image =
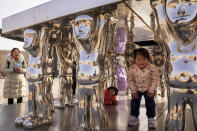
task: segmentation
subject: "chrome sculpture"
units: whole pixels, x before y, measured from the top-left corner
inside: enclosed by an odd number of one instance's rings
[[[127,7],[126,9],[124,4],[119,4],[118,7],[118,20],[116,24],[116,28],[117,41],[116,39],[117,46],[116,48],[117,58],[121,58],[118,60],[121,60],[120,64],[117,65],[117,79],[118,77],[117,84],[117,89],[120,86],[124,87],[121,89],[124,89],[126,85],[126,95],[129,95],[129,90],[131,89],[127,88],[127,82],[126,84],[127,78],[126,72],[133,63],[133,58],[132,54],[134,49],[135,49],[135,46],[133,42],[134,35],[133,31],[134,27],[134,19],[133,12],[128,11],[128,9]],[[132,1],[128,1],[128,5],[130,6],[132,5]],[[119,61],[118,62],[119,64]]]
[[[73,21],[73,33],[76,46],[79,54],[78,65],[78,73],[77,80],[79,91],[79,125],[79,130],[89,130],[96,131],[102,130],[104,131],[109,130],[108,123],[108,118],[107,114],[104,109],[103,104],[104,96],[103,98],[104,90],[104,86],[103,86],[106,81],[106,70],[105,65],[107,50],[106,52],[108,42],[110,41],[108,37],[108,33],[110,26],[110,21],[111,13],[108,13],[113,11],[113,7],[107,11],[103,9],[101,13],[98,9],[98,11],[80,14],[75,17]]]
[[[72,69],[74,60],[78,59],[77,58],[77,54],[75,44],[73,41],[72,36],[72,25],[67,24],[67,26],[63,28],[62,37],[58,44],[57,42],[56,49],[58,58],[60,62],[60,90],[59,105],[55,105],[56,108],[64,109],[65,107],[65,105],[74,106],[72,86],[73,81],[72,78]]]
[[[153,49],[152,62],[153,60],[154,66],[155,64],[158,69],[159,74],[160,78],[159,86],[160,90],[160,94],[159,94],[157,90],[156,95],[160,95],[162,97],[165,97],[165,88],[163,80],[164,81],[163,77],[164,77],[163,73],[164,75],[164,70],[165,56],[164,49],[162,43],[161,41],[161,43],[157,42],[159,45],[154,46]]]
[[[117,69],[116,63],[117,65],[116,60],[116,55],[117,57],[116,48],[116,44],[117,46],[116,40],[117,36],[116,38],[116,27],[117,27],[116,25],[117,19],[111,16],[107,16],[106,19],[111,19],[110,22],[110,24],[108,28],[108,34],[107,32],[108,37],[107,41],[105,47],[106,45],[105,49],[106,51],[106,55],[105,62],[106,60],[105,69],[105,80],[106,78],[105,83],[103,80],[103,86],[107,88],[108,87],[112,86],[116,87],[117,82],[117,78],[116,67]],[[113,12],[112,10],[111,15],[117,16],[116,12]]]
[[[127,84],[127,80],[126,82],[127,78],[125,68],[126,67],[124,55],[126,45],[127,41],[127,32],[126,28],[117,28],[117,44],[116,48],[117,58],[117,67],[116,71],[117,75],[117,88],[120,90],[126,90]]]
[[[67,45],[63,45],[63,46],[58,45],[56,48],[59,60],[60,60],[60,92],[60,103],[59,108],[64,108],[66,104],[67,105],[73,106],[74,105],[73,101],[72,88],[73,79],[72,81],[72,65],[74,61],[74,55],[73,46],[71,44],[73,43],[68,43]],[[58,106],[54,106],[57,107],[58,109]]]
[[[157,23],[159,26],[161,34],[167,53],[167,61],[165,65],[165,69],[164,73],[168,89],[168,114],[166,120],[166,129],[170,131],[175,130],[184,130],[185,122],[185,110],[187,103],[191,107],[194,124],[196,131],[197,129],[197,95],[196,91],[197,87],[197,72],[196,68],[197,66],[196,62],[197,52],[197,48],[196,44],[197,40],[197,21],[196,23],[197,15],[197,0],[151,0],[151,5],[156,15],[157,19]]]
[[[166,59],[166,54],[165,47],[162,40],[159,35],[160,34],[160,30],[159,27],[156,26],[156,21],[155,14],[153,11],[150,15],[151,21],[151,26],[152,30],[156,31],[155,32],[154,39],[158,44],[158,45],[153,46],[152,53],[152,61],[155,66],[156,64],[156,66],[158,69],[159,74],[160,78],[159,89],[160,87],[160,95],[157,90],[156,95],[156,96],[159,95],[162,97],[165,97],[165,88],[163,80],[164,82],[164,66]]]
[[[28,70],[26,76],[28,83],[29,90],[28,109],[28,113],[24,116],[23,116],[16,118],[15,123],[16,126],[22,127],[25,129],[30,129],[44,125],[52,123],[52,122],[54,118],[53,114],[54,110],[53,104],[52,85],[53,81],[52,76],[52,64],[53,60],[52,55],[52,44],[49,43],[49,39],[50,33],[49,29],[47,27],[43,27],[39,30],[29,29],[24,30],[24,44],[23,48],[29,52]]]

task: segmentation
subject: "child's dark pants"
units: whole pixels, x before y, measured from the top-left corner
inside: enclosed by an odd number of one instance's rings
[[[139,110],[141,101],[142,95],[144,95],[145,101],[146,110],[146,114],[148,118],[154,118],[155,116],[155,105],[154,96],[152,97],[148,97],[147,93],[149,92],[147,91],[145,92],[138,92],[138,99],[136,99],[133,97],[132,96],[131,103],[131,115],[137,117],[138,119],[139,114]]]

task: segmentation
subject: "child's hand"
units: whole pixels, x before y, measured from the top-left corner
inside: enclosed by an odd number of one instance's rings
[[[117,104],[117,101],[112,101],[112,104]]]
[[[148,97],[154,97],[154,93],[149,92],[147,93]]]
[[[133,94],[131,95],[136,99],[138,99],[138,93],[137,92]]]

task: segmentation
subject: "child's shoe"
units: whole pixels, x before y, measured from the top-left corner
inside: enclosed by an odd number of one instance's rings
[[[156,123],[154,118],[149,118],[148,121],[148,127],[151,128],[156,128]]]
[[[134,116],[131,116],[131,118],[129,122],[128,121],[128,125],[133,126],[139,124],[139,119]]]

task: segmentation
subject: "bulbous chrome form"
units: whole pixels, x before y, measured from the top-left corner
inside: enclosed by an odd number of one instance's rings
[[[17,117],[15,120],[15,125],[18,127],[22,127],[23,126],[24,118],[22,117]]]
[[[35,51],[31,48],[35,47],[32,45],[36,45],[38,36],[36,35],[38,35],[36,31],[32,29],[26,29],[24,32],[24,43],[23,48],[29,51],[32,56],[36,56],[37,55]]]
[[[163,41],[161,40],[159,35],[157,35],[161,33],[160,32],[159,27],[156,27],[156,23],[155,23],[156,21],[155,14],[153,11],[150,15],[151,21],[151,26],[152,30],[156,31],[155,32],[154,39],[158,44],[158,45],[153,46],[152,55],[152,61],[156,66],[158,69],[159,74],[160,78],[160,82],[159,85],[161,93],[162,94],[158,94],[158,92],[156,92],[156,95],[161,95],[161,97],[164,97],[165,95],[165,88],[163,80],[164,80],[164,67],[166,59],[166,53]]]
[[[56,46],[57,54],[58,58],[60,62],[60,92],[59,105],[55,105],[56,108],[60,108],[61,109],[65,108],[65,105],[69,105],[72,106],[74,105],[73,100],[72,83],[73,83],[72,76],[72,70],[74,59],[76,56],[76,49],[74,43],[70,41],[63,41]],[[69,36],[68,34],[73,33],[66,29],[63,31],[68,35],[63,37],[67,37]],[[68,38],[68,40],[72,40],[70,39]],[[70,26],[71,28],[73,27],[71,26]],[[67,101],[64,100],[67,99]]]
[[[134,28],[134,19],[133,12],[129,12],[125,6],[124,4],[119,4],[118,7],[118,20],[116,24],[116,34],[117,38],[116,43],[117,43],[116,50],[117,58],[119,58],[124,61],[125,61],[125,64],[118,64],[117,67],[117,88],[121,89],[125,89],[123,88],[119,88],[119,86],[124,87],[126,86],[127,87],[127,83],[125,83],[127,79],[126,70],[127,72],[129,68],[133,63],[133,51],[135,48],[135,46],[133,42],[134,34],[133,30]],[[126,89],[126,95],[129,95],[129,90],[131,89],[127,88]],[[131,0],[126,3],[131,6],[132,6],[132,1]],[[121,61],[120,63],[122,63]]]
[[[116,48],[117,50],[116,45],[117,45],[116,40],[117,36],[115,36],[116,28],[116,22],[114,21],[117,19],[113,18],[112,19],[115,19],[110,21],[111,24],[110,24],[108,28],[108,38],[106,44],[106,56],[103,61],[107,62],[106,63],[104,69],[105,67],[105,79],[108,81],[105,81],[103,86],[106,87],[112,86],[116,87],[117,85],[117,75],[116,71],[117,65],[116,55],[117,57]]]
[[[79,120],[80,124],[79,126],[79,130],[83,129],[95,131],[96,130],[104,130],[102,131],[108,130],[108,117],[103,107],[103,102],[104,98],[103,96],[104,92],[104,88],[103,83],[106,82],[105,71],[105,65],[106,57],[105,59],[106,51],[107,37],[107,33],[109,29],[110,19],[104,18],[111,15],[108,13],[102,14],[98,11],[96,14],[90,13],[78,15],[73,21],[73,33],[76,47],[79,54],[78,64],[78,71],[77,80],[79,87]]]
[[[50,34],[47,27],[43,27],[38,31],[37,31],[33,29],[26,29],[24,32],[24,44],[23,48],[29,52],[30,54],[28,64],[28,70],[26,76],[28,82],[29,88],[28,110],[30,112],[24,116],[16,118],[15,123],[16,126],[23,126],[24,129],[31,129],[40,126],[48,124],[52,122],[54,118],[53,115],[54,109],[53,105],[52,84],[53,83],[52,76],[52,54],[49,53],[51,53],[52,45],[48,43],[48,35]]]
[[[35,125],[38,126],[36,124],[32,125],[34,124],[29,120],[28,119],[23,122],[24,128],[25,129],[31,129],[35,127]]]
[[[166,81],[168,88],[168,113],[166,121],[166,126],[168,131],[175,130],[184,130],[185,109],[185,105],[188,104],[191,106],[194,124],[197,131],[197,115],[196,108],[197,104],[195,100],[197,97],[196,93],[197,83],[196,79],[197,73],[196,66],[197,66],[196,62],[197,50],[196,46],[197,38],[197,21],[196,23],[197,15],[197,1],[183,0],[151,0],[151,5],[155,12],[157,19],[158,24],[165,44],[167,55],[167,60],[165,64],[165,70],[164,72]]]
[[[163,76],[164,72],[164,70],[165,58],[166,60],[164,50],[162,43],[159,43],[159,45],[154,46],[153,49],[152,62],[153,60],[154,66],[155,64],[158,69],[159,74],[160,78],[160,82],[159,85],[161,92],[161,97],[164,97],[165,95],[165,89],[163,81],[164,79],[163,80],[164,74]],[[157,94],[158,96],[158,91]]]

